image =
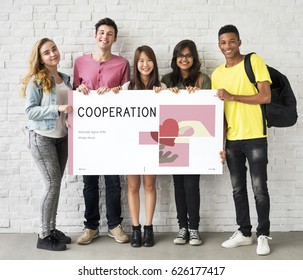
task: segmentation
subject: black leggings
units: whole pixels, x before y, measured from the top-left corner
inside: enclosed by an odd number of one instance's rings
[[[198,230],[200,218],[199,214],[200,206],[200,192],[199,185],[200,175],[173,175],[175,194],[175,200],[177,212],[177,217],[180,228],[186,228]]]

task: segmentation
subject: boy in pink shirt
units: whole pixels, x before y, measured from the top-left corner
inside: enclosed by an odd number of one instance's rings
[[[75,60],[74,71],[74,81],[73,86],[76,90],[81,92],[86,95],[92,90],[96,90],[100,95],[114,87],[121,86],[130,80],[130,69],[129,62],[124,58],[112,54],[111,49],[113,44],[117,39],[117,34],[118,30],[114,21],[108,18],[104,18],[97,22],[95,26],[95,37],[97,48],[92,54],[85,54]],[[99,175],[83,175],[84,188],[83,191],[85,206],[84,220],[85,229],[83,234],[78,238],[77,243],[83,245],[91,243],[93,239],[99,236],[99,223],[100,219],[99,206]],[[120,243],[124,243],[128,242],[128,237],[125,233],[121,225],[123,219],[121,216],[121,192],[120,179],[119,175],[105,175],[106,197],[106,214],[109,231],[108,235]]]
[[[74,87],[76,88],[80,86],[80,89],[85,86],[88,89],[93,90],[108,89],[122,85],[129,81],[129,65],[128,61],[124,58],[112,54],[110,59],[105,61],[97,61],[94,56],[94,54],[85,54],[75,60],[74,73]]]

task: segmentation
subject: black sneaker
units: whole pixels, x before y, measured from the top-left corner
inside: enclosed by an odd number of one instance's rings
[[[42,249],[54,251],[62,251],[66,249],[66,244],[61,242],[54,238],[50,235],[42,239],[39,237],[38,236],[37,247],[38,249]]]
[[[60,243],[70,244],[71,242],[71,238],[67,236],[62,232],[56,229],[52,230],[51,231],[51,236],[58,241],[62,242]]]
[[[202,240],[199,234],[198,230],[190,229],[189,230],[189,244],[195,246],[201,245],[202,244]]]
[[[189,233],[187,228],[181,228],[178,233],[175,239],[174,240],[174,244],[182,245],[186,244],[189,238]]]

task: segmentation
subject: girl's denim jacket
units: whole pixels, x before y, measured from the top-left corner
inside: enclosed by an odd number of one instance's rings
[[[44,93],[41,84],[33,79],[28,83],[26,90],[26,100],[25,111],[27,115],[29,120],[26,130],[46,130],[51,131],[55,129],[56,125],[56,120],[59,116],[57,100],[57,94],[56,94],[54,77],[52,77],[52,84],[53,84],[51,92]],[[63,81],[66,86],[72,89],[69,76],[63,73],[58,72]],[[45,94],[43,101],[43,104],[41,104],[43,94]]]

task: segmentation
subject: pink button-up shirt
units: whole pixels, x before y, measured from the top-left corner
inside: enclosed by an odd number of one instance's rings
[[[74,89],[78,87],[81,83],[85,85],[91,90],[96,90],[102,86],[110,88],[122,85],[130,80],[130,69],[129,62],[124,58],[119,56],[113,55],[111,59],[107,61],[103,62],[98,62],[93,59],[91,54],[85,54],[75,60],[74,71],[74,80],[73,85]]]

